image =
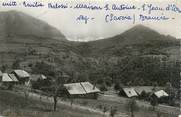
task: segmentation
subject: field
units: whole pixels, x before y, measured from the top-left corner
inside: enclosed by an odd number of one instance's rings
[[[83,110],[72,108],[70,106],[62,105],[58,105],[58,108],[56,112],[54,112],[52,111],[53,105],[50,103],[42,102],[37,100],[31,99],[26,100],[25,98],[17,93],[15,93],[11,91],[6,91],[0,90],[0,115],[12,117],[61,117],[59,116],[64,117],[99,117],[102,115]]]
[[[68,99],[66,100],[59,100],[59,103],[57,111],[55,112],[52,111],[53,107],[53,103],[50,101],[46,101],[46,97],[42,96],[41,102],[38,94],[31,94],[31,96],[29,96],[28,100],[21,94],[23,93],[17,92],[4,90],[0,90],[0,115],[2,115],[12,117],[63,117],[101,117],[104,115],[103,111],[103,107],[107,106],[105,107],[108,109],[105,114],[108,117],[110,112],[110,108],[112,107],[117,109],[117,111],[115,117],[129,117],[130,114],[126,106],[126,100],[128,100],[124,98],[120,98],[119,104],[118,102],[100,98],[98,100],[90,99],[74,99],[73,104],[73,106],[70,105],[70,101]],[[162,113],[158,116],[158,113],[148,109],[142,108],[140,108],[134,112],[135,117],[172,117],[176,117],[175,115],[171,114],[166,114]]]

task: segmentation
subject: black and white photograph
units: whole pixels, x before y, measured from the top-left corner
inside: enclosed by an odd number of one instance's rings
[[[181,77],[180,61],[181,45],[181,0],[45,0],[0,0],[0,117],[181,117]]]

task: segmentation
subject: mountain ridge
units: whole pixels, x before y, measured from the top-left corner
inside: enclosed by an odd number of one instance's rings
[[[13,10],[9,11],[0,12],[0,26],[3,28],[0,28],[0,33],[1,35],[9,37],[10,36],[34,36],[42,38],[53,38],[62,40],[66,40],[64,35],[58,30],[55,28],[51,26],[47,23],[45,22],[28,15],[22,12],[17,11]]]

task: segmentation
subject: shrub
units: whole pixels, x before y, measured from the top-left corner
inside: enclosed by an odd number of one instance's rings
[[[101,91],[107,91],[108,90],[106,85],[104,84],[102,84],[100,88]]]

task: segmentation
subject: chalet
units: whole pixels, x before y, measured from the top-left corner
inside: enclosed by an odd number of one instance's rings
[[[122,88],[119,93],[119,95],[124,96],[130,98],[135,97],[139,96],[138,95],[135,90],[134,88]]]
[[[20,84],[26,84],[29,80],[30,76],[29,73],[25,72],[27,71],[21,70],[15,70],[11,73],[14,74],[16,76],[19,81]]]
[[[91,83],[87,82],[79,82],[81,83],[76,83],[64,84],[64,88],[65,87],[67,91],[69,96],[71,97],[75,97],[90,98],[97,98],[97,96],[100,91],[97,87],[93,86]]]

